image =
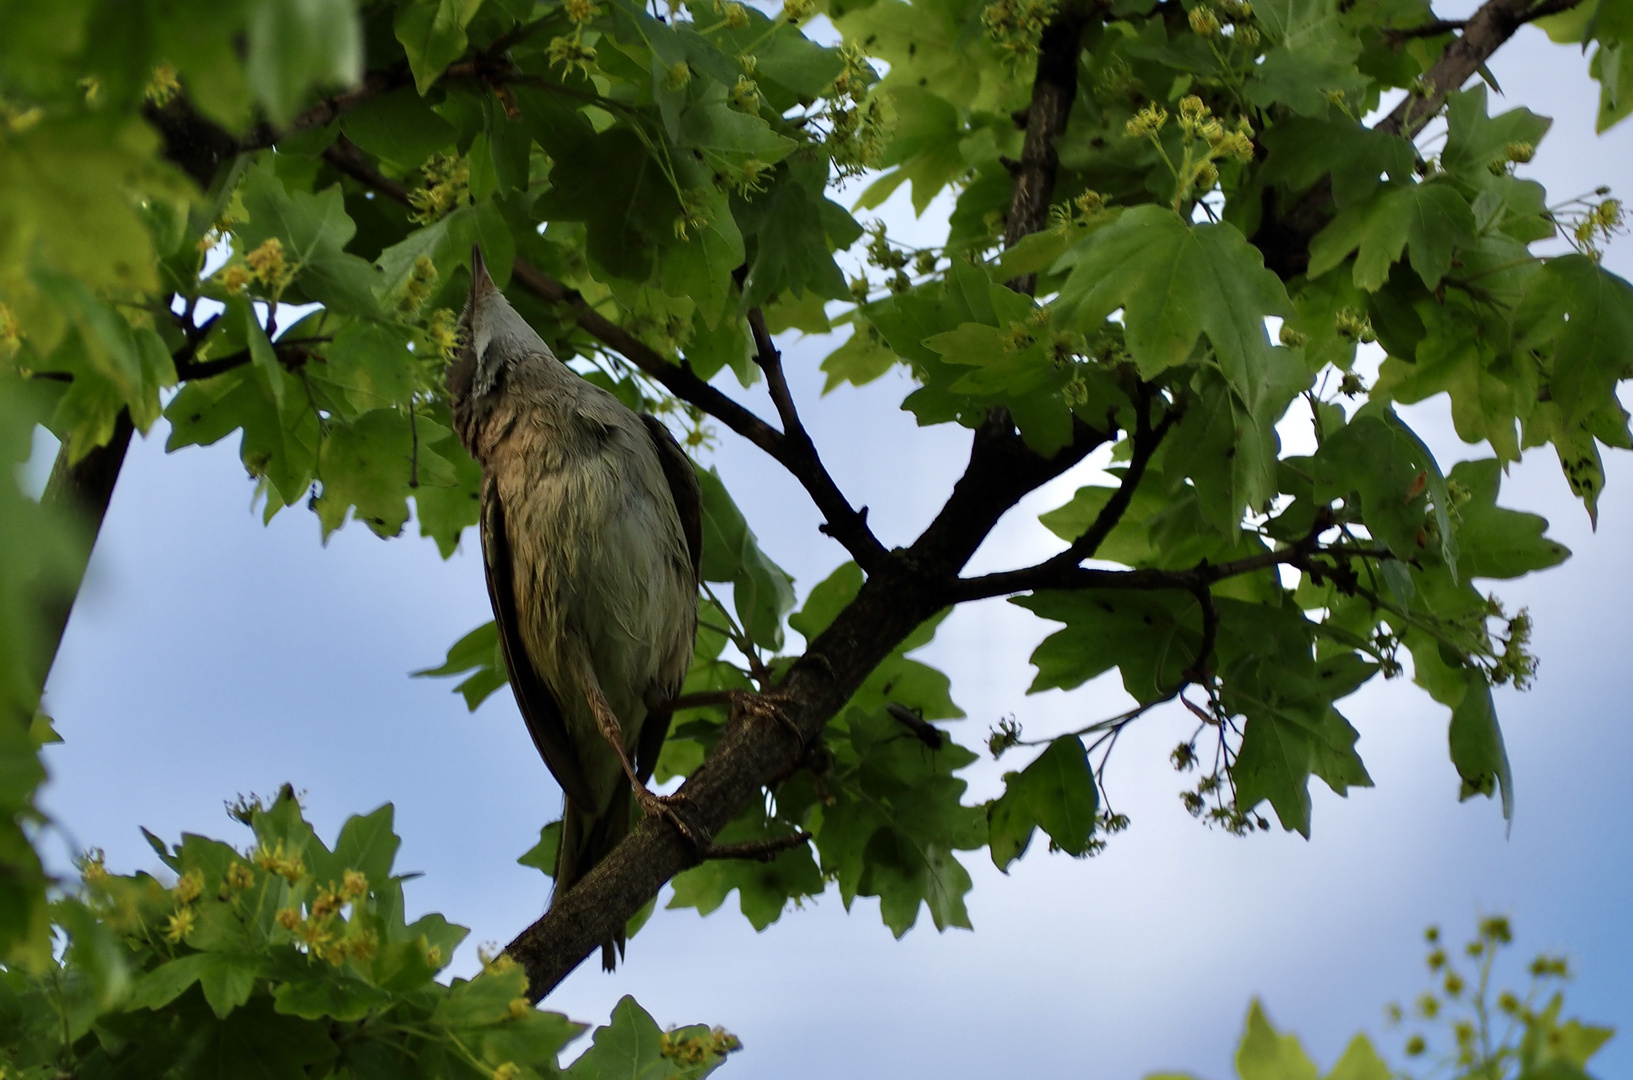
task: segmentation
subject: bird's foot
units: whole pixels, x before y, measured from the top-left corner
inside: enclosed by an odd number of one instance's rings
[[[733,710],[750,719],[775,722],[791,735],[803,751],[807,744],[806,736],[783,708],[794,700],[792,695],[783,692],[771,691],[767,692],[738,692],[733,699]]]
[[[700,836],[700,831],[686,820],[678,811],[677,807],[695,808],[693,801],[685,794],[659,795],[643,785],[636,785],[635,796],[643,812],[650,817],[659,817],[669,822],[694,849],[702,852],[708,845],[708,841]]]

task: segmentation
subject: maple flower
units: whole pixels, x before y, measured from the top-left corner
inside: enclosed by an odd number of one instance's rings
[[[196,915],[192,907],[182,907],[168,918],[164,932],[164,937],[172,943],[179,943],[196,927]]]
[[[179,904],[184,906],[189,904],[201,894],[203,889],[204,879],[202,870],[194,869],[181,876],[174,887],[173,892]]]

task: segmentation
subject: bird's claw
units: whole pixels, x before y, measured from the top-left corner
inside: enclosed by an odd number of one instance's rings
[[[682,805],[693,808],[694,802],[685,794],[659,795],[642,785],[636,789],[636,798],[643,812],[650,817],[658,817],[668,821],[693,848],[700,851],[709,845],[700,837],[697,829],[685,820],[675,807]]]
[[[777,723],[795,739],[802,751],[806,748],[807,740],[805,735],[783,709],[783,705],[793,700],[792,695],[779,692],[742,693],[735,700],[736,707],[744,716],[759,720],[770,720]]]

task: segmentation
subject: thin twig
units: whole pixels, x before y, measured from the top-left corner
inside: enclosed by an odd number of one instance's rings
[[[747,318],[756,347],[755,361],[767,378],[768,390],[783,425],[784,453],[779,459],[802,483],[826,519],[821,531],[839,541],[866,573],[875,573],[888,554],[867,525],[867,508],[853,509],[828,472],[800,419],[787,382],[779,351],[775,347],[761,309],[757,306],[749,310]]]
[[[759,861],[769,863],[783,852],[805,845],[814,839],[813,834],[803,831],[786,836],[729,844],[713,844],[702,849],[699,856],[704,860],[730,859]]]

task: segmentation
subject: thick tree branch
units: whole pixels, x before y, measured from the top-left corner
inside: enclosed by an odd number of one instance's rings
[[[748,314],[748,321],[756,346],[756,362],[766,377],[769,392],[783,425],[784,453],[778,458],[800,481],[826,519],[822,531],[840,542],[865,572],[875,573],[888,553],[866,524],[867,508],[853,509],[828,472],[798,415],[781,362],[781,353],[775,348],[760,307],[753,307]]]
[[[86,563],[75,565],[71,578],[60,592],[48,598],[42,611],[39,630],[43,647],[35,651],[40,666],[33,673],[36,685],[43,689],[64,635],[89,558],[107,511],[134,429],[129,409],[122,409],[116,418],[112,435],[106,444],[93,448],[76,462],[71,461],[67,442],[60,448],[41,500],[43,505],[56,509],[84,531]]]
[[[1447,95],[1461,87],[1520,27],[1530,21],[1574,7],[1583,0],[1545,0],[1540,5],[1533,0],[1487,0],[1466,23],[1460,36],[1446,47],[1426,77],[1430,92],[1421,96],[1409,95],[1377,126],[1377,130],[1413,137],[1439,111]]]
[[[1076,93],[1081,38],[1088,21],[1087,5],[1078,0],[1069,0],[1042,31],[1032,97],[1025,114],[1025,133],[1021,159],[1015,170],[1011,204],[1005,227],[1005,244],[1009,246],[1046,227],[1058,168],[1057,138],[1065,130]],[[1030,295],[1036,288],[1036,273],[1012,280],[1009,287]]]
[[[1462,34],[1448,45],[1424,78],[1427,94],[1410,95],[1376,126],[1376,130],[1411,138],[1440,110],[1448,94],[1460,88],[1525,22],[1571,9],[1585,0],[1487,0],[1464,25]],[[1252,242],[1262,253],[1267,266],[1285,279],[1300,275],[1308,264],[1308,244],[1333,216],[1331,175],[1324,177],[1298,200],[1291,210],[1277,216],[1268,204],[1264,220]],[[1266,188],[1267,203],[1274,198],[1274,191]]]

